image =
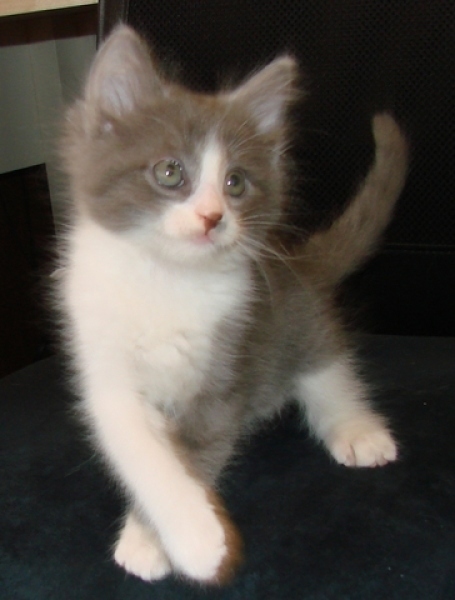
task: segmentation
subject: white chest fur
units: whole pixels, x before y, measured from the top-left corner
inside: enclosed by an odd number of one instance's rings
[[[236,314],[241,315],[247,303],[250,280],[248,269],[245,265],[230,269],[197,269],[171,265],[140,251],[129,242],[102,229],[91,222],[74,231],[70,240],[69,263],[64,290],[64,296],[74,329],[74,349],[77,360],[82,360],[84,371],[93,370],[100,360],[102,370],[127,369],[137,389],[158,403],[174,405],[192,397],[199,389],[213,352],[213,335],[220,322],[228,315]]]

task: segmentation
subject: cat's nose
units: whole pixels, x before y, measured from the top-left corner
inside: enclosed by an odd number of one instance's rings
[[[211,230],[215,228],[221,220],[223,216],[221,212],[212,212],[206,215],[200,215],[203,222],[205,235],[208,234]]]

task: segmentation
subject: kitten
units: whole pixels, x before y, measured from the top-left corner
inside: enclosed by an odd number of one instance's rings
[[[217,478],[233,454],[243,434],[277,413],[292,397],[300,404],[312,431],[339,463],[349,466],[377,466],[396,459],[397,448],[384,419],[369,406],[367,387],[357,374],[353,353],[334,306],[333,293],[337,284],[370,254],[389,219],[404,182],[407,162],[407,143],[392,117],[382,113],[372,120],[377,156],[369,174],[347,210],[328,230],[314,234],[304,246],[285,254],[280,246],[289,185],[286,149],[289,142],[287,111],[297,95],[297,65],[292,57],[280,57],[233,90],[211,95],[195,94],[161,78],[144,42],[129,28],[120,25],[100,48],[89,75],[83,97],[68,112],[63,154],[73,203],[70,226],[61,253],[61,274],[57,300],[64,319],[67,347],[76,373],[83,412],[99,449],[129,498],[129,508],[114,551],[115,561],[129,572],[149,581],[159,579],[172,571],[201,582],[222,582],[231,575],[241,556],[241,540],[215,492]]]

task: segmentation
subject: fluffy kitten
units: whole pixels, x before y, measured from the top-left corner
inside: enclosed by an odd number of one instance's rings
[[[244,433],[280,410],[293,397],[301,406],[311,429],[338,462],[348,466],[377,466],[395,460],[398,452],[384,419],[370,408],[367,389],[356,372],[351,349],[331,299],[335,286],[369,254],[387,223],[404,181],[407,159],[406,141],[392,118],[384,114],[373,119],[377,158],[355,199],[332,227],[311,237],[304,247],[284,256],[279,244],[289,184],[284,150],[288,144],[286,112],[296,96],[297,65],[290,56],[277,59],[234,90],[212,95],[194,94],[160,78],[146,46],[131,29],[121,26],[105,41],[91,69],[83,98],[68,112],[64,153],[73,204],[72,219],[61,256],[62,268],[58,296],[65,323],[67,345],[77,376],[82,408],[98,446],[129,498],[129,509],[115,548],[115,560],[130,573],[152,581],[172,571],[202,582],[221,582],[231,574],[241,555],[239,537],[214,490],[217,479]]]

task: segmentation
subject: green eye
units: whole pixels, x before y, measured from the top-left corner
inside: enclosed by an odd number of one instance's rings
[[[245,174],[240,170],[235,170],[228,173],[225,179],[224,187],[227,194],[234,197],[238,197],[242,195],[245,190],[246,186],[246,181]]]
[[[182,185],[184,181],[182,167],[178,161],[171,159],[166,159],[160,161],[154,165],[153,170],[156,181],[161,185],[172,188]]]

